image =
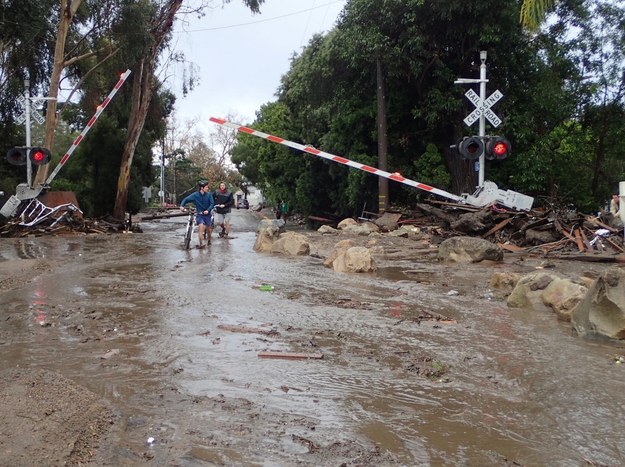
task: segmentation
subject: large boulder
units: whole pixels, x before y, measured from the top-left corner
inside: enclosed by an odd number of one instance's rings
[[[522,277],[518,280],[512,291],[506,300],[509,307],[516,308],[541,308],[545,305],[542,299],[542,295],[545,289],[555,280],[560,279],[557,275],[541,271],[532,273]]]
[[[407,225],[403,225],[394,230],[389,232],[387,235],[391,237],[401,237],[408,238],[413,240],[417,240],[422,239],[424,235],[419,227],[415,226]]]
[[[281,219],[277,219],[263,218],[259,223],[257,227],[257,233],[262,231],[269,227],[273,228],[280,232],[285,232],[285,222]]]
[[[519,274],[511,272],[495,272],[491,277],[490,286],[497,289],[513,289],[521,278]]]
[[[377,269],[370,249],[362,246],[354,246],[350,240],[345,240],[338,243],[332,253],[326,259],[323,264],[327,267],[331,267],[336,272],[350,272],[355,273],[372,272]]]
[[[270,253],[294,256],[302,256],[310,254],[310,245],[306,236],[302,234],[294,232],[287,232],[280,235],[278,239],[271,245]]]
[[[488,226],[487,219],[491,219],[491,213],[488,209],[483,211],[471,212],[460,215],[459,218],[450,224],[451,228],[455,231],[461,232],[469,234],[475,232],[480,232],[485,230]]]
[[[337,235],[340,231],[328,225],[321,225],[316,231],[322,234],[326,234]]]
[[[532,308],[536,309],[545,307],[555,312],[558,318],[564,321],[570,321],[573,309],[583,300],[587,292],[587,287],[547,272],[535,272],[522,277],[517,282],[507,299],[508,306],[515,308]]]
[[[331,268],[333,267],[333,264],[340,254],[344,254],[346,250],[354,246],[355,246],[353,241],[349,239],[345,239],[338,242],[334,247],[334,248],[326,258],[324,261],[324,266]]]
[[[442,242],[439,247],[438,254],[439,260],[463,263],[473,263],[480,262],[484,260],[499,261],[503,261],[503,251],[501,247],[481,238],[467,237],[452,237]]]
[[[545,290],[542,295],[543,303],[552,309],[560,320],[567,321],[571,321],[572,310],[583,300],[587,293],[587,287],[576,283],[568,279],[564,279],[558,278],[551,283]]]
[[[338,223],[337,227],[339,230],[343,230],[348,226],[358,225],[358,222],[352,218],[345,218]]]
[[[344,227],[342,230],[344,232],[353,234],[361,236],[367,236],[373,232],[377,232],[378,227],[371,223],[366,223],[362,224],[350,225]]]
[[[344,272],[359,273],[372,272],[377,269],[370,250],[368,248],[360,246],[355,246],[344,251],[333,264],[334,271],[339,272]]]
[[[273,244],[279,237],[280,233],[284,228],[284,224],[282,221],[278,222],[268,219],[264,219],[259,223],[256,240],[253,249],[258,252],[270,252]]]
[[[603,272],[591,286],[583,300],[574,309],[571,317],[573,326],[579,335],[598,336],[603,336],[615,339],[625,339],[625,271],[613,268]]]
[[[382,232],[392,232],[398,228],[398,222],[401,217],[401,213],[396,213],[384,212],[382,216],[373,221],[379,227]]]

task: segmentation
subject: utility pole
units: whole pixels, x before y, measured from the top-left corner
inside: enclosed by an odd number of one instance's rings
[[[163,137],[161,148],[161,156],[160,179],[160,189],[158,193],[160,200],[160,206],[162,209],[165,205],[165,188],[164,181],[165,169],[164,171],[165,163],[165,141]]]
[[[388,166],[388,140],[387,127],[386,104],[385,80],[383,72],[381,60],[379,57],[376,61],[377,100],[378,143],[378,164],[380,169],[386,171]],[[388,179],[379,176],[378,183],[378,211],[381,215],[389,208],[389,196]]]

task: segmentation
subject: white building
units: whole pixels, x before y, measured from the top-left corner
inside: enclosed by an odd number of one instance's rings
[[[265,206],[265,200],[260,189],[254,186],[250,185],[247,188],[248,192],[247,197],[249,204],[250,209],[258,209]],[[240,200],[246,198],[244,193],[240,188],[234,193],[235,207]]]

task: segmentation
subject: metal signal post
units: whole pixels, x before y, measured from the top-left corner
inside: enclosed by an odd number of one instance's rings
[[[486,94],[486,84],[488,81],[486,78],[486,65],[487,51],[480,51],[480,75],[479,79],[474,79],[460,78],[453,83],[458,84],[464,84],[479,83],[480,87],[480,92],[479,96],[472,90],[467,91],[465,95],[476,107],[464,120],[465,124],[470,127],[475,121],[479,121],[479,125],[478,136],[484,143],[486,134],[485,129],[485,121],[487,118],[494,128],[501,124],[501,120],[490,108],[504,96],[499,90],[494,91],[487,99]],[[484,169],[485,165],[485,153],[483,147],[477,163],[479,167],[478,188],[483,187],[484,183],[485,175]]]
[[[31,97],[29,89],[31,80],[27,79],[24,82],[25,89],[24,96],[19,96],[18,100],[25,110],[17,119],[17,123],[25,123],[26,148],[30,148],[31,144],[31,117],[35,119],[40,124],[44,123],[45,119],[37,112],[32,112],[31,101],[36,102],[47,100],[56,100],[56,98],[50,97]],[[32,188],[32,162],[30,157],[27,157],[26,161],[27,171],[27,184],[28,188]]]

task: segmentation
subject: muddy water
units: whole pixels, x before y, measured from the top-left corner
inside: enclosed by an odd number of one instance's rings
[[[346,458],[358,464],[358,453],[378,448],[383,455],[375,465],[540,465],[625,464],[624,422],[625,368],[615,365],[611,356],[625,352],[615,344],[584,341],[573,334],[570,326],[546,312],[508,309],[497,291],[487,289],[493,266],[448,267],[423,259],[397,259],[373,275],[337,274],[323,267],[317,258],[279,258],[253,253],[255,214],[237,210],[234,221],[237,231],[233,240],[217,240],[206,250],[181,250],[183,218],[143,224],[144,234],[59,238],[47,237],[1,240],[1,261],[37,261],[38,267],[19,286],[0,295],[2,315],[0,355],[2,367],[46,367],[103,396],[120,416],[104,458],[111,464],[133,464],[150,459],[158,465],[337,465]],[[293,360],[258,358],[259,351],[323,352],[323,359]],[[327,449],[324,457],[311,457],[314,450],[301,439]],[[340,442],[352,448],[333,457],[330,448]],[[444,315],[449,321],[423,320],[428,313]],[[530,265],[504,265],[500,269],[532,270]],[[234,332],[236,326],[264,332]],[[259,284],[271,284],[273,291],[259,290]]]

